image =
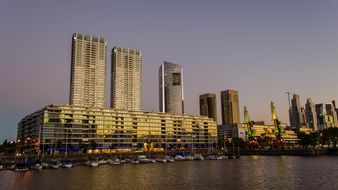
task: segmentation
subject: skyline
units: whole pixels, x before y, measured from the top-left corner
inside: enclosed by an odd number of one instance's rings
[[[321,3],[314,1],[293,1],[273,2],[265,1],[217,2],[206,2],[194,1],[194,3],[173,1],[160,3],[151,1],[142,2],[112,3],[103,1],[97,8],[93,8],[94,3],[85,2],[81,4],[74,2],[49,3],[36,1],[26,2],[13,1],[2,3],[0,10],[0,23],[4,26],[0,32],[1,39],[0,50],[0,85],[1,89],[0,102],[0,141],[16,138],[17,124],[25,115],[44,106],[55,103],[67,104],[70,76],[71,52],[70,38],[74,32],[78,32],[105,37],[108,45],[107,80],[106,97],[110,97],[110,85],[111,49],[118,45],[139,49],[143,55],[142,92],[142,111],[158,111],[158,67],[165,60],[179,64],[184,68],[185,102],[185,113],[190,114],[199,114],[199,95],[206,93],[215,93],[217,97],[217,109],[220,116],[220,91],[232,89],[239,91],[240,113],[240,120],[243,121],[243,106],[247,105],[252,120],[264,120],[271,124],[269,102],[274,101],[281,121],[288,123],[288,104],[285,92],[290,91],[300,95],[300,101],[303,106],[308,96],[315,103],[325,103],[338,98],[337,78],[338,26],[338,2],[328,1]],[[105,106],[109,107],[109,98],[106,98]],[[89,15],[85,10],[92,11]],[[73,7],[83,11],[76,11]]]

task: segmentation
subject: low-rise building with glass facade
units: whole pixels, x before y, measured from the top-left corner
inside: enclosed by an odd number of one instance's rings
[[[130,148],[142,148],[145,143],[152,143],[154,147],[163,148],[187,148],[191,147],[200,148],[208,148],[216,146],[217,136],[217,129],[216,122],[211,118],[204,116],[196,116],[161,113],[146,112],[119,110],[106,108],[94,108],[64,105],[49,105],[23,118],[18,125],[18,130],[17,139],[23,142],[29,141],[30,151],[46,150],[54,147],[65,147],[80,148],[84,145],[89,146],[95,144],[95,148],[108,149],[119,147]]]

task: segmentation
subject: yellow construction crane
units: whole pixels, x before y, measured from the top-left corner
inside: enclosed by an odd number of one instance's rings
[[[248,138],[251,138],[253,135],[253,128],[252,130],[253,126],[253,123],[250,119],[248,111],[246,106],[244,106],[244,123],[247,124],[247,132]]]
[[[270,105],[271,111],[272,119],[274,122],[274,133],[277,139],[280,139],[281,137],[281,129],[280,124],[281,124],[278,118],[278,116],[276,110],[276,109],[273,102],[271,101]]]

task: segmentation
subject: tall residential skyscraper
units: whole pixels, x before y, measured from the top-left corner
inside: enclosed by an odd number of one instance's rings
[[[180,65],[164,61],[164,63],[160,66],[159,71],[159,106],[160,112],[167,113],[183,114],[184,112],[184,102],[183,69],[181,65]]]
[[[338,108],[336,107],[336,101],[335,100],[332,100],[332,104],[336,112],[336,117],[338,118]],[[337,125],[338,125],[338,121],[337,121]],[[338,127],[338,126],[337,127]]]
[[[217,123],[217,109],[216,98],[216,94],[211,93],[207,93],[207,94],[200,95],[199,99],[200,103],[200,115],[208,116],[209,118],[213,118]]]
[[[290,115],[290,123],[291,127],[296,128],[294,129],[299,129],[301,127],[305,124],[304,119],[304,111],[303,111],[301,106],[300,105],[299,95],[295,94],[293,94],[293,97],[291,101],[291,107],[289,111]]]
[[[240,123],[239,101],[238,91],[232,90],[221,91],[221,104],[222,120],[222,124],[225,125],[230,125],[238,123]]]
[[[141,87],[142,73],[142,58],[141,53],[138,49],[133,49],[117,46],[112,49],[112,57],[111,80],[111,107],[116,109],[120,109],[136,111],[141,111]]]
[[[308,98],[306,103],[305,106],[305,112],[306,122],[308,126],[309,127],[316,131],[318,131],[317,120],[317,116],[315,106],[312,102],[313,101],[309,98]]]
[[[333,105],[329,103],[330,104],[326,104],[320,103],[322,104],[317,104],[315,105],[316,109],[317,118],[318,124],[318,130],[321,130],[326,129],[331,127],[335,127],[337,126],[335,122],[334,117],[332,114],[332,111]]]
[[[104,38],[88,35],[78,33],[74,33],[72,39],[71,73],[70,87],[70,91],[69,104],[79,106],[100,107],[104,107],[105,101],[106,72],[107,56],[107,44]]]
[[[333,127],[337,127],[337,118],[336,109],[333,103],[329,103],[325,104],[327,114],[331,116],[332,118]]]

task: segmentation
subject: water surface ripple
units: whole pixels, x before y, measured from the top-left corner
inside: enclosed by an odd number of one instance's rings
[[[0,189],[30,189],[34,190],[45,189],[49,190],[60,189],[74,190],[81,189],[97,189],[101,190],[112,189],[159,189],[163,190],[168,189],[199,189],[203,190],[216,189],[304,189],[309,190],[314,189],[338,189],[338,158],[327,156],[310,157],[284,156],[242,156],[239,160],[233,160],[183,161],[172,163],[138,164],[139,165],[126,164],[117,166],[105,165],[93,168],[80,166],[72,169],[43,170],[39,171],[29,171],[24,173],[9,171],[0,171]]]

